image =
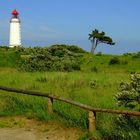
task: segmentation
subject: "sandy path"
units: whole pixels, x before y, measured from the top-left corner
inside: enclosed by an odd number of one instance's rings
[[[13,119],[6,118],[6,120],[0,118],[0,121],[2,122],[11,123],[8,125],[12,128],[0,128],[0,140],[76,140],[82,135],[82,131],[76,128],[67,127],[62,125],[55,122],[49,122],[43,123],[45,122],[40,122],[33,120],[29,120],[25,118],[17,118],[17,117]],[[10,124],[12,123],[13,125]]]
[[[0,129],[0,140],[75,140],[79,138],[73,134],[71,135],[68,133],[66,131],[64,135],[64,132],[60,131],[60,133],[58,130],[55,134],[55,132],[47,132],[49,133],[43,132],[45,133],[41,132],[37,132],[36,130],[29,131],[22,128],[18,129],[6,128],[2,128],[4,129]],[[59,134],[57,133],[59,132]]]

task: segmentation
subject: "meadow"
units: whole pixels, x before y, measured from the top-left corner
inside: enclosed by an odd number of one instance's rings
[[[30,72],[22,71],[17,69],[14,62],[18,60],[20,56],[17,54],[12,55],[12,50],[7,53],[0,51],[0,85],[10,87],[28,90],[38,91],[45,92],[51,94],[60,96],[89,105],[100,108],[119,109],[125,109],[119,107],[114,97],[118,91],[119,85],[121,81],[125,82],[129,82],[130,75],[133,73],[140,73],[140,57],[135,57],[135,55],[121,55],[117,56],[111,55],[94,55],[90,53],[85,53],[82,59],[81,67],[80,71],[63,72],[53,71],[42,71]],[[52,120],[54,119],[60,121],[68,126],[81,127],[85,132],[88,126],[87,121],[87,112],[67,104],[54,101],[54,115],[49,115],[47,111],[47,99],[39,97],[35,97],[23,95],[11,94],[4,91],[0,91],[0,116],[14,116],[21,115],[25,116],[29,118],[33,118],[44,121]],[[110,132],[113,128],[114,119],[117,115],[105,114],[97,113],[97,135],[100,137],[104,136],[108,136]],[[119,63],[115,64],[110,64],[110,60],[115,57],[119,58]]]

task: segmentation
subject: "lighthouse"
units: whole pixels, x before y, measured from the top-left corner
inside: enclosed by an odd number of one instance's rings
[[[13,48],[14,47],[21,46],[21,31],[20,26],[21,22],[18,15],[19,15],[18,11],[16,9],[12,11],[12,17],[10,21],[10,36],[9,47]]]

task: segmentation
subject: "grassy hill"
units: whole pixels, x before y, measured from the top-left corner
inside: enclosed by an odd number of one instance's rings
[[[0,48],[0,67],[7,67],[16,68],[21,67],[20,70],[31,71],[70,71],[79,70],[85,72],[100,72],[102,71],[111,73],[116,71],[117,72],[125,72],[129,73],[140,72],[140,66],[139,62],[140,58],[140,53],[134,53],[130,54],[130,53],[122,55],[104,55],[100,54],[94,55],[85,51],[80,48],[76,46],[60,45],[55,45],[50,47],[44,48],[37,47],[33,48],[14,48],[12,49],[4,47],[5,48]]]
[[[49,48],[45,48],[45,52],[42,48],[36,48],[32,49],[30,48],[22,50],[23,49],[12,49],[0,48],[0,85],[5,86],[24,89],[29,90],[37,91],[41,91],[65,97],[86,104],[96,107],[118,109],[123,109],[118,107],[114,98],[114,96],[118,91],[119,82],[124,81],[128,82],[131,73],[140,72],[140,57],[139,53],[131,54],[119,55],[100,55],[102,54],[95,55],[86,52],[80,49],[75,49],[65,48],[65,46],[58,50],[58,46],[53,46]],[[23,115],[29,118],[34,118],[42,120],[50,120],[54,119],[66,124],[84,128],[85,130],[88,126],[87,121],[87,113],[82,110],[66,104],[57,102],[54,103],[54,109],[56,113],[52,116],[48,115],[47,110],[47,100],[41,98],[22,95],[14,95],[14,96],[9,93],[0,90],[0,116],[13,115]],[[103,114],[97,113],[97,135],[100,137],[106,137],[110,135],[114,128],[114,119],[116,116],[108,114]],[[49,62],[54,62],[53,64],[57,65],[54,61],[60,62],[59,69],[55,69],[54,68],[52,72],[51,69],[31,72],[26,69],[20,69],[24,68],[25,64],[29,64],[33,60],[38,60],[41,62],[49,60]],[[73,70],[73,67],[68,67],[68,72],[66,68],[65,70],[64,64],[73,64],[76,60],[77,64],[80,69]],[[43,58],[48,54],[48,50],[50,56],[48,60]],[[35,68],[37,67],[35,63],[32,63]],[[49,64],[45,62],[45,67]],[[65,59],[64,63],[63,63],[62,59]],[[44,55],[38,55],[39,53]],[[66,62],[68,59],[69,63]],[[24,65],[20,64],[23,63]]]

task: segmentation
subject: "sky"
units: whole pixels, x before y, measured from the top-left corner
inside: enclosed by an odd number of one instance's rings
[[[11,13],[13,9],[17,9],[20,14],[21,23],[22,39],[22,45],[27,47],[30,46],[48,46],[56,44],[62,44],[77,45],[81,47],[86,50],[90,51],[91,43],[88,39],[88,35],[92,30],[97,29],[100,31],[105,31],[106,35],[112,37],[112,38],[116,44],[113,46],[109,46],[104,44],[100,44],[97,49],[96,52],[100,51],[104,53],[113,54],[122,54],[128,52],[135,52],[140,51],[140,1],[138,0],[0,0],[0,45],[9,45],[9,29],[10,23]]]

